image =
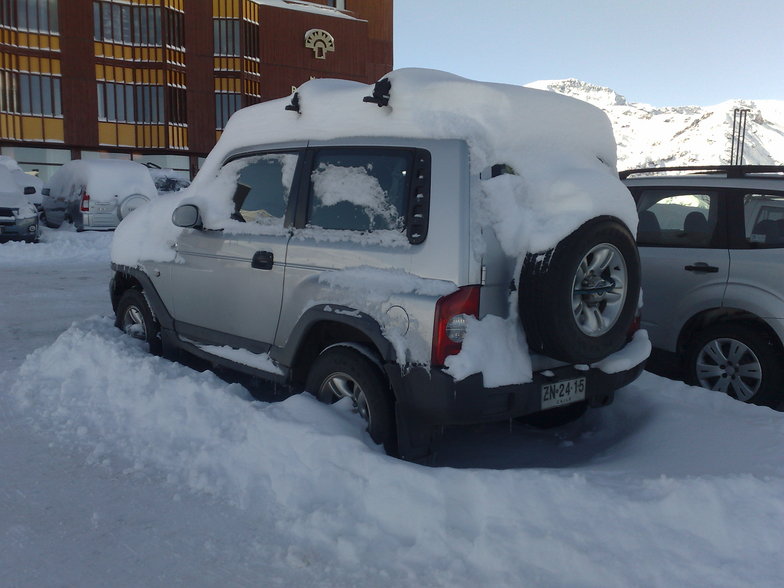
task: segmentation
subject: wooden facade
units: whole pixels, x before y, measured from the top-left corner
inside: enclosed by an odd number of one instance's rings
[[[209,152],[231,112],[255,102],[289,96],[294,88],[309,79],[331,77],[372,83],[392,69],[392,0],[296,0],[289,2],[258,0],[58,0],[0,0],[0,129],[0,149],[13,157],[14,148],[62,149],[79,158],[83,151],[122,154],[164,154],[188,156],[192,172],[198,158]],[[34,24],[27,15],[18,13],[27,3],[32,15],[44,4],[56,12]],[[330,48],[306,46],[306,35],[315,31],[317,42],[328,41]],[[36,94],[45,88],[43,102]]]

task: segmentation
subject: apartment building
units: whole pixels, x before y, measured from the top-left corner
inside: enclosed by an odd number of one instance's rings
[[[300,84],[312,78],[334,77],[371,83],[392,69],[392,0],[0,0],[0,153],[14,157],[27,171],[36,170],[45,180],[57,166],[71,159],[97,157],[129,158],[195,173],[200,161],[213,146],[230,115],[238,109],[261,101],[288,96]]]

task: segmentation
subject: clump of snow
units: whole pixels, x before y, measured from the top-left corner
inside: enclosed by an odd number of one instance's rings
[[[102,262],[108,269],[112,239],[112,233],[106,232],[77,232],[73,225],[65,224],[58,229],[51,229],[41,226],[40,243],[11,242],[0,245],[0,262],[7,266],[33,265],[69,262]]]
[[[344,201],[362,208],[368,217],[369,227],[372,231],[377,217],[381,217],[385,225],[379,228],[399,228],[394,225],[403,221],[400,214],[388,200],[386,191],[382,188],[377,178],[369,174],[367,169],[363,167],[351,167],[337,166],[330,164],[321,164],[311,175],[315,196],[317,200],[316,206],[334,206]]]
[[[646,330],[640,329],[633,335],[632,340],[625,347],[601,360],[592,366],[597,368],[606,373],[617,373],[631,369],[639,364],[649,357],[652,347]]]
[[[479,320],[473,317],[466,317],[467,329],[460,353],[446,358],[445,363],[448,372],[457,382],[475,373],[482,373],[484,387],[495,387],[530,382],[532,378],[532,366],[526,341],[518,322],[492,315],[488,315]]]

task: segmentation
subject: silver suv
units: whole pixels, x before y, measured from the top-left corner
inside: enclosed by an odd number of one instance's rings
[[[218,365],[311,392],[325,403],[346,399],[364,419],[369,435],[390,453],[410,459],[425,455],[441,426],[522,418],[534,425],[555,426],[579,418],[587,408],[609,405],[616,390],[638,377],[650,349],[644,331],[638,331],[639,260],[633,236],[636,211],[614,168],[615,147],[607,118],[592,106],[552,94],[509,86],[486,85],[443,74],[401,70],[373,86],[330,80],[308,81],[290,101],[265,102],[236,113],[193,184],[183,192],[139,210],[121,223],[114,237],[111,295],[118,326],[170,359],[186,352]],[[534,131],[548,140],[535,145]],[[585,138],[594,132],[596,147]]]
[[[637,202],[639,217],[637,238],[643,269],[643,288],[645,304],[642,320],[653,345],[664,359],[675,358],[690,383],[726,393],[742,401],[777,407],[784,399],[784,356],[781,351],[784,338],[784,285],[781,278],[784,265],[784,166],[708,166],[628,170],[620,174]]]

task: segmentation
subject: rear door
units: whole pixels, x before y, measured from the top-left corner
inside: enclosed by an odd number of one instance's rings
[[[289,205],[299,157],[297,149],[254,154],[235,159],[226,165],[213,185],[218,192],[224,191],[225,206],[212,206],[211,211],[217,218],[205,218],[205,230],[185,230],[176,243],[179,262],[172,264],[173,312],[179,334],[199,341],[250,349],[255,352],[265,351],[274,339],[280,312],[291,216]],[[227,197],[232,193],[231,206]]]
[[[642,266],[642,285],[643,295],[642,326],[648,330],[653,346],[675,352],[678,334],[686,321],[700,311],[722,306],[729,273],[730,259],[727,242],[726,208],[717,191],[691,188],[677,189],[654,189],[636,188],[634,194],[640,217],[637,238]]]

